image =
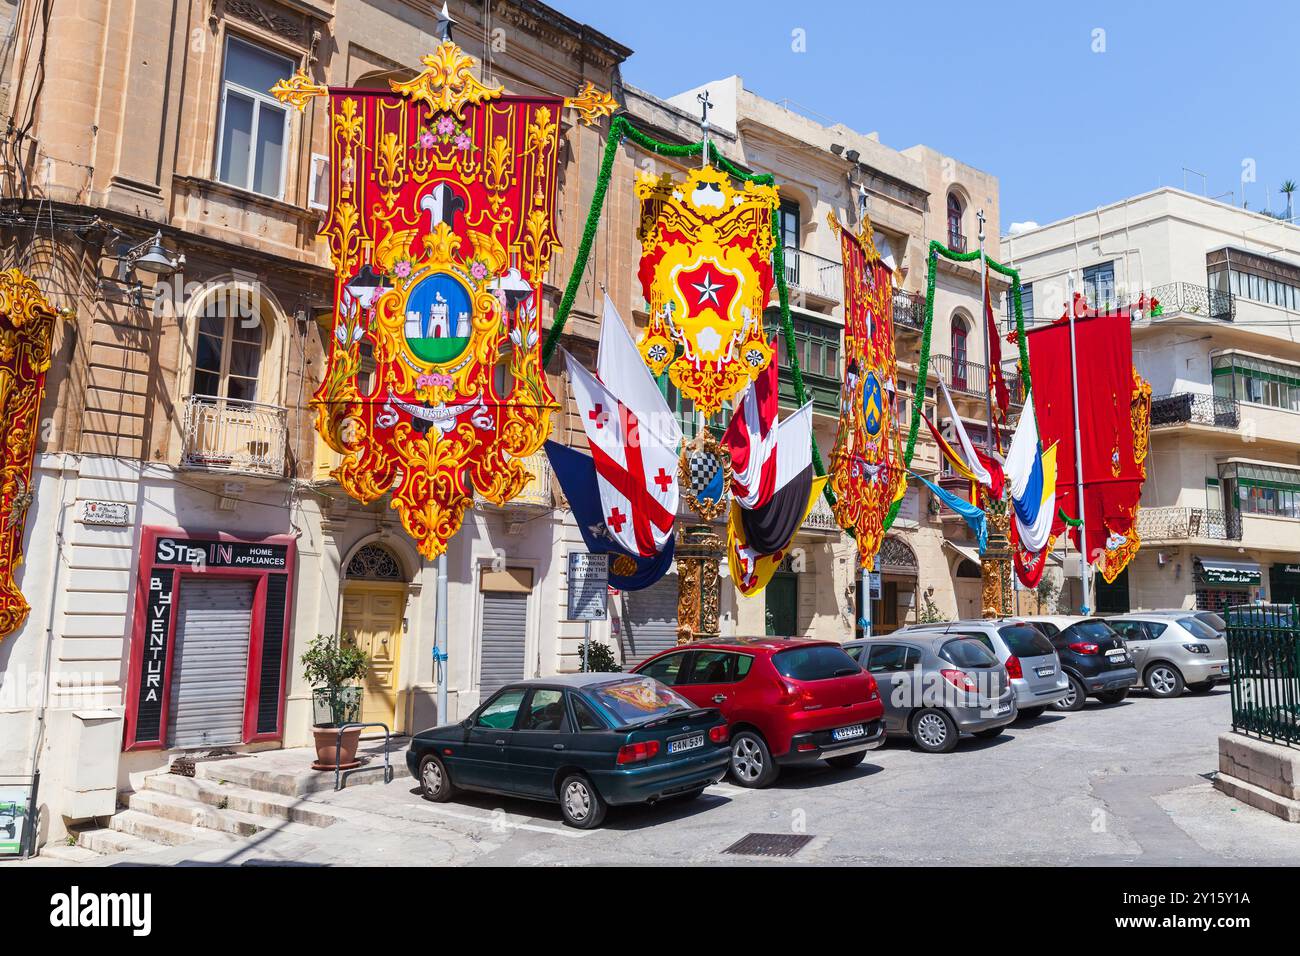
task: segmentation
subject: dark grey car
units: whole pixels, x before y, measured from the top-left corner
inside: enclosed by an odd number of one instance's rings
[[[884,709],[885,733],[909,737],[924,751],[938,753],[952,751],[963,732],[980,737],[995,737],[1018,716],[1015,696],[1004,667],[983,643],[971,638],[940,633],[897,633],[887,636],[849,641],[843,649],[876,679]]]

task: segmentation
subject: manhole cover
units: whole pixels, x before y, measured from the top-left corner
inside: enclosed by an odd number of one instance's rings
[[[728,854],[791,858],[814,838],[808,835],[750,833],[721,852]]]

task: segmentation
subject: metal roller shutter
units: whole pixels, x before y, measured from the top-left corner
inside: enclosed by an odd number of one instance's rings
[[[657,583],[643,590],[623,592],[621,596],[622,624],[619,638],[622,650],[625,669],[629,669],[649,656],[677,645],[677,628],[678,580],[675,572],[666,575]]]
[[[484,699],[506,684],[523,678],[524,674],[528,593],[484,592],[482,597],[483,617],[481,632],[479,677],[480,695]]]
[[[177,610],[176,643],[171,688],[168,745],[177,748],[213,747],[238,743],[242,741],[254,584],[248,581],[189,578],[182,580]]]

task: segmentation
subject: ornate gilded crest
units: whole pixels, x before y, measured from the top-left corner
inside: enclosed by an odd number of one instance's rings
[[[839,526],[855,534],[861,568],[872,569],[883,535],[883,522],[906,477],[899,442],[898,418],[895,407],[896,365],[892,311],[892,275],[873,245],[871,223],[864,214],[858,233],[843,228],[832,213],[828,220],[841,239],[845,306],[844,351],[845,371],[841,389],[838,429],[831,457],[830,480],[836,496],[834,511]]]
[[[3,436],[3,471],[0,475],[0,640],[23,624],[31,607],[17,586],[13,576],[23,560],[22,544],[27,510],[33,499],[30,483],[45,376],[51,362],[51,341],[56,315],[33,280],[17,269],[0,272],[0,432]]]
[[[391,83],[392,92],[329,89],[331,204],[321,233],[328,242],[336,274],[333,334],[325,377],[314,398],[320,435],[343,459],[333,475],[350,495],[366,503],[388,494],[406,529],[429,559],[443,552],[477,494],[497,504],[517,496],[533,477],[520,461],[542,447],[556,406],[540,363],[542,284],[559,242],[555,231],[556,167],[563,96],[509,96],[476,80],[473,59],[448,40],[423,60],[425,71],[409,81]],[[296,106],[314,91],[302,80],[275,92]],[[589,94],[580,105],[599,114],[610,105]],[[366,386],[357,381],[367,352],[375,367]]]
[[[641,221],[638,234],[642,244],[639,278],[650,309],[650,324],[637,344],[643,359],[657,376],[667,367],[671,381],[705,416],[715,413],[723,403],[737,395],[774,357],[763,331],[763,312],[773,288],[771,215],[779,200],[776,187],[745,182],[742,189],[734,188],[729,175],[711,166],[689,171],[684,181],[641,174],[636,187],[641,204]]]

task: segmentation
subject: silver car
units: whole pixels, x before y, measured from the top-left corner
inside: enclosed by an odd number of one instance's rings
[[[876,679],[884,709],[885,733],[911,737],[920,749],[933,753],[945,753],[955,748],[963,731],[982,738],[1000,736],[1003,728],[1017,717],[1015,698],[1004,668],[982,642],[958,635],[896,632],[891,635],[850,641],[843,649]]]
[[[1125,640],[1143,685],[1155,698],[1179,697],[1185,689],[1197,694],[1209,691],[1216,683],[1229,680],[1228,641],[1190,611],[1181,616],[1158,612],[1125,614],[1106,620]]]
[[[990,649],[1007,670],[1020,714],[1031,718],[1039,716],[1049,707],[1069,695],[1069,683],[1052,643],[1036,628],[1016,619],[976,619],[929,625],[909,625],[893,635],[940,631],[952,636],[965,636],[978,640]]]

